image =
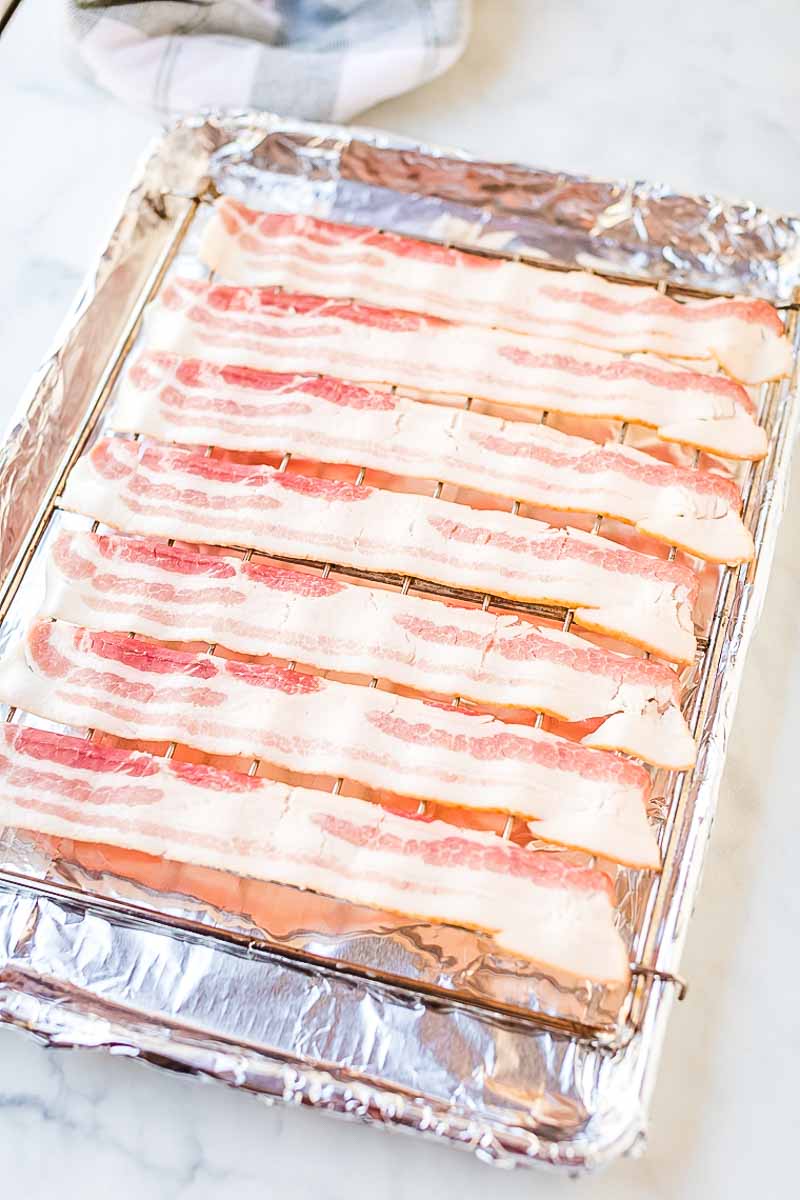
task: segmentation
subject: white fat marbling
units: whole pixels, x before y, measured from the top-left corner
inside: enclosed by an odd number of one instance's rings
[[[267,1109],[255,1100],[99,1054],[46,1052],[16,1032],[0,1029],[0,1174],[4,1193],[35,1200],[60,1194],[91,1200],[274,1196],[406,1200],[426,1195],[499,1198],[589,1196],[594,1200],[735,1200],[791,1194],[800,1042],[793,998],[800,980],[793,948],[800,919],[795,866],[800,825],[795,732],[800,726],[800,566],[800,480],[796,477],[761,628],[750,657],[705,883],[683,961],[691,994],[673,1014],[654,1100],[649,1154],[581,1185],[539,1174],[490,1174],[468,1156],[326,1120],[308,1112]],[[794,1],[691,0],[613,0],[609,3],[481,0],[470,51],[448,77],[368,113],[369,122],[424,138],[468,145],[487,154],[598,173],[667,178],[680,188],[706,188],[787,209],[800,208],[797,65],[800,11]],[[118,207],[131,171],[158,122],[152,115],[127,111],[73,73],[63,56],[53,0],[26,0],[0,40],[0,98],[4,175],[0,228],[0,335],[3,369],[0,421],[6,421],[21,389],[49,344]]]

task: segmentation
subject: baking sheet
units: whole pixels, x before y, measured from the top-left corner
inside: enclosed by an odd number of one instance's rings
[[[8,832],[0,845],[4,878],[39,880],[38,888],[0,891],[0,1017],[44,1031],[51,1040],[120,1036],[127,1027],[135,1049],[208,1071],[197,1040],[222,1037],[245,1060],[236,1083],[337,1109],[352,1080],[362,1081],[370,1100],[356,1114],[430,1131],[504,1162],[533,1159],[571,1166],[595,1165],[639,1140],[645,1105],[673,987],[658,975],[640,975],[618,1026],[604,1014],[602,996],[569,997],[540,979],[510,1004],[604,1028],[616,1052],[471,1006],[419,987],[423,983],[485,1001],[494,964],[473,960],[440,970],[451,948],[431,926],[384,933],[359,924],[322,941],[290,920],[271,929],[245,912],[238,921],[181,886],[157,897],[99,863],[56,856],[29,838]],[[551,257],[701,287],[789,298],[797,269],[798,222],[643,185],[606,184],[473,161],[378,135],[246,115],[179,124],[152,154],[62,345],[35,385],[31,410],[19,418],[4,451],[0,474],[3,568],[8,593],[31,557],[24,546],[30,525],[46,521],[48,493],[62,466],[99,427],[86,417],[102,409],[113,386],[113,364],[131,341],[140,299],[165,267],[196,198],[213,186],[250,200],[546,260]],[[668,868],[660,881],[620,870],[618,877],[620,920],[629,933],[632,961],[665,976],[675,971],[696,888],[744,654],[763,595],[787,476],[791,434],[797,423],[797,397],[786,385],[763,393],[765,420],[772,433],[770,457],[749,478],[749,520],[757,532],[758,558],[754,568],[724,571],[706,617],[709,651],[684,683],[703,735],[693,776],[656,778]],[[35,602],[36,560],[0,629],[0,639],[12,638]],[[417,981],[414,991],[363,978],[376,965]],[[277,999],[254,1013],[242,972]],[[70,888],[93,894],[97,912],[64,899]],[[429,1117],[420,1121],[407,1096],[424,1097]],[[168,921],[157,926],[144,912],[156,906]],[[315,960],[302,966],[285,956],[297,951]],[[261,949],[264,932],[284,956]],[[228,932],[225,940],[202,929],[210,923]],[[334,974],[325,961],[346,964]]]

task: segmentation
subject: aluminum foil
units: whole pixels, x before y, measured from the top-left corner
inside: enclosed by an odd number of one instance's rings
[[[759,555],[753,567],[714,575],[704,618],[709,647],[704,667],[685,675],[687,701],[701,731],[699,764],[690,777],[660,775],[655,781],[666,869],[659,880],[621,870],[616,878],[620,919],[634,962],[646,968],[621,1011],[610,996],[573,992],[497,961],[490,947],[429,926],[401,927],[340,905],[285,900],[287,889],[268,888],[238,905],[220,904],[186,877],[173,876],[156,891],[120,864],[9,831],[0,839],[0,1018],[32,1030],[56,1045],[104,1045],[286,1100],[436,1136],[506,1165],[534,1161],[583,1170],[641,1144],[647,1104],[687,922],[696,893],[746,648],[763,598],[785,490],[798,405],[794,389],[765,389],[763,416],[771,435],[770,457],[744,482]],[[224,190],[265,206],[310,212],[542,260],[553,259],[706,290],[748,292],[787,302],[800,272],[800,222],[706,197],[681,197],[645,184],[608,183],[486,162],[372,132],[300,124],[264,114],[183,121],[160,141],[146,160],[110,243],[62,333],[56,353],[34,382],[0,456],[1,651],[36,607],[45,541],[28,535],[45,521],[61,469],[101,427],[88,418],[113,400],[113,365],[132,340],[137,312],[198,195]],[[531,1022],[526,1012],[599,1030],[591,1041]],[[497,1013],[497,1002],[518,1012]]]

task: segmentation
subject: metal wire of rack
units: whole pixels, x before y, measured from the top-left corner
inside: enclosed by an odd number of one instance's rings
[[[155,297],[207,195],[188,200],[157,265],[132,312],[118,344],[88,404],[81,423],[14,562],[0,594],[0,623],[6,618],[34,555],[47,533],[69,472],[99,427],[107,403],[138,333],[145,307]],[[658,964],[659,929],[669,902],[672,875],[678,864],[672,859],[677,833],[688,799],[687,772],[673,773],[665,797],[666,812],[660,839],[665,867],[650,887],[644,917],[636,935],[629,1012],[629,1030],[636,1028],[652,986],[673,986],[681,999],[687,987],[681,978]],[[410,589],[468,603],[561,621],[563,630],[569,630],[575,613],[571,608],[522,602],[440,585],[423,579],[347,567],[341,564],[265,554],[248,547],[220,545],[219,550],[238,552],[245,561],[257,556],[303,565],[321,571],[324,578],[333,573],[397,588],[405,595]],[[708,702],[734,579],[755,569],[755,563],[738,567],[721,567],[716,602],[708,633],[699,635],[696,669],[697,684],[684,706],[693,734],[700,734]],[[594,272],[623,284],[647,284],[677,298],[718,297],[720,293]],[[786,386],[774,382],[763,388],[760,418],[770,433]],[[749,503],[761,473],[769,469],[769,457],[762,462],[750,465],[741,491],[745,520],[755,518]],[[800,305],[796,299],[783,307],[789,335],[796,340]],[[520,259],[504,252],[437,242],[491,257]],[[565,1021],[566,1028],[578,1036],[592,1038],[593,1030]],[[538,268],[566,271],[578,269],[534,260]],[[591,532],[600,534],[606,517],[597,513]],[[252,776],[259,772],[262,763],[254,757],[246,771]],[[435,992],[413,980],[406,985],[412,991]],[[501,836],[510,838],[513,828],[513,818],[507,820]],[[341,776],[334,781],[332,792],[338,793],[347,782]],[[627,421],[620,426],[619,441],[624,444],[629,428]],[[171,741],[163,753],[170,759],[179,748]],[[278,470],[287,471],[292,455],[286,452]],[[432,495],[440,499],[444,484],[437,480]],[[364,484],[366,467],[357,471],[356,484]],[[545,714],[537,712],[535,728],[542,726]],[[18,712],[12,707],[5,720],[17,720]],[[511,513],[520,516],[520,501],[514,501]],[[535,1022],[543,1020],[538,1015],[518,1013]],[[378,687],[381,681],[373,675],[367,686]],[[459,696],[450,697],[454,708],[462,703]],[[545,1019],[543,1023],[560,1027],[558,1020]],[[217,644],[210,644],[206,653],[217,653]],[[669,559],[675,558],[677,547],[669,548]],[[692,464],[697,467],[700,455],[696,451]],[[471,398],[464,399],[465,408],[471,407]],[[501,1005],[486,1004],[486,1008],[505,1008]],[[214,454],[214,447],[207,447],[206,454]]]

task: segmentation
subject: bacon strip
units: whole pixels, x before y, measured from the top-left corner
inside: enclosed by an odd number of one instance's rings
[[[690,359],[715,360],[738,380],[754,383],[787,375],[791,368],[791,350],[780,318],[771,303],[745,297],[679,302],[648,287],[615,284],[588,272],[557,273],[530,265],[481,256],[367,228],[332,223],[307,216],[255,212],[236,200],[225,196],[217,202],[217,213],[204,231],[200,257],[230,283],[281,286],[336,298],[355,298],[370,304],[402,308],[458,322],[503,328],[621,352],[644,351]]]
[[[691,662],[696,646],[691,617],[698,582],[692,571],[680,564],[661,561],[581,532],[552,528],[540,522],[493,511],[486,512],[417,495],[391,493],[363,486],[281,472],[268,467],[224,462],[194,452],[107,438],[98,442],[71,471],[61,504],[124,531],[226,545],[247,546],[273,554],[334,562],[361,569],[394,572],[525,600],[575,606],[575,621],[587,628],[621,636],[676,662]]]
[[[4,726],[0,735],[0,823],[49,835],[105,844],[308,890],[419,920],[453,924],[491,934],[496,944],[517,957],[580,980],[628,984],[625,948],[613,924],[611,880],[599,870],[578,866],[551,852],[533,852],[484,834],[394,814],[370,803],[192,764],[169,762],[25,727]]]
[[[635,524],[641,531],[714,562],[750,561],[754,544],[739,515],[740,497],[734,482],[719,475],[675,467],[630,448],[612,444],[605,446],[540,425],[511,421],[429,404],[324,377],[279,375],[243,367],[226,367],[167,354],[145,354],[128,374],[111,418],[116,430],[148,434],[161,440],[242,450],[286,452],[335,463],[354,463],[398,474],[449,482],[555,509],[605,514]]]
[[[660,766],[685,770],[694,763],[695,746],[680,710],[676,673],[659,663],[603,650],[571,634],[536,626],[512,616],[456,607],[393,592],[369,589],[284,568],[195,552],[160,542],[86,532],[60,532],[48,561],[43,614],[104,631],[133,631],[161,640],[217,643],[233,651],[260,656],[270,654],[332,671],[378,676],[401,685],[443,696],[457,695],[480,703],[538,709],[570,722],[603,721],[582,744],[625,751]]]
[[[684,368],[652,356],[622,357],[613,353],[481,327],[451,324],[432,317],[266,288],[228,287],[190,279],[173,279],[148,311],[147,348],[230,364],[287,372],[316,371],[363,382],[387,382],[424,391],[470,395],[514,406],[594,417],[618,418],[657,428],[660,436],[734,458],[757,459],[766,455],[766,433],[756,422],[753,402],[744,387],[729,378]]]
[[[531,821],[537,837],[637,866],[658,867],[658,847],[644,811],[650,777],[643,767],[603,751],[585,748],[555,735],[375,689],[336,682],[271,663],[244,662],[172,650],[116,634],[97,633],[58,621],[38,620],[0,667],[0,699],[62,724],[96,728],[129,739],[179,742],[214,755],[256,757],[278,768],[314,776],[346,777],[366,787],[450,806],[510,814]]]

